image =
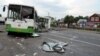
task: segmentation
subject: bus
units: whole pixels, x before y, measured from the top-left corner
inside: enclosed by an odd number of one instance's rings
[[[38,17],[35,9],[33,8],[35,7],[23,5],[14,4],[10,4],[6,7],[8,7],[8,11],[6,21],[5,20],[6,31],[8,32],[8,36],[9,35],[13,33],[24,33],[29,35],[33,35],[31,34],[35,33],[35,29],[37,28],[36,21],[36,20]],[[5,7],[6,8],[4,5],[3,11],[5,11]]]

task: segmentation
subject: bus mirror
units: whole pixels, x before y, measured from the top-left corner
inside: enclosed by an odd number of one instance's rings
[[[4,5],[3,10],[4,13],[6,8],[6,7]]]

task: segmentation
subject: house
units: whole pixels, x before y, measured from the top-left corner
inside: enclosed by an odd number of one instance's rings
[[[58,27],[65,28],[63,27],[67,27],[67,24],[64,23],[64,18],[60,19],[58,21]]]
[[[96,24],[97,26],[100,25],[100,14],[96,14],[96,13],[92,15],[88,18],[88,25],[92,27],[94,27]]]
[[[85,27],[87,24],[87,19],[79,19],[77,23],[79,27]]]

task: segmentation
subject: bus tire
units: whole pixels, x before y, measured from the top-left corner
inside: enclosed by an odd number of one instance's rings
[[[8,33],[7,35],[11,35],[13,33],[9,32]]]

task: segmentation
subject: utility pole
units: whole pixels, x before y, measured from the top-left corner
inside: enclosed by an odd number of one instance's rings
[[[50,13],[48,11],[48,16],[50,16]]]

